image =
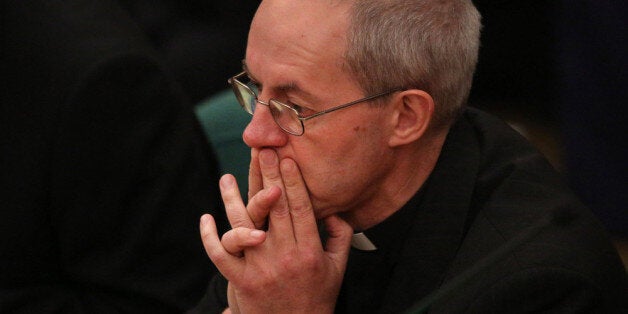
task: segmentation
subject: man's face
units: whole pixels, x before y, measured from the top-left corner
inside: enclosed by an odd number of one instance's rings
[[[251,79],[260,85],[259,100],[266,101],[272,98],[302,107],[304,116],[361,98],[365,96],[356,83],[343,67],[348,19],[347,13],[348,5],[330,5],[328,1],[267,1],[262,3],[251,26],[246,55],[246,66]],[[331,214],[368,206],[378,191],[378,186],[389,169],[392,157],[386,143],[387,129],[387,110],[366,104],[360,104],[315,118],[304,122],[305,132],[302,136],[294,136],[283,132],[273,119],[267,107],[259,106],[243,135],[244,140],[251,148],[273,148],[280,158],[291,158],[298,164],[309,191],[318,219]]]

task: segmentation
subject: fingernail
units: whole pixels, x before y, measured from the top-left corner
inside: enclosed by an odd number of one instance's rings
[[[220,185],[224,188],[231,188],[234,184],[234,182],[233,177],[226,175],[222,177],[220,181]]]
[[[250,236],[255,238],[259,238],[263,236],[265,233],[264,231],[260,230],[255,229],[257,230],[253,230],[250,232]]]

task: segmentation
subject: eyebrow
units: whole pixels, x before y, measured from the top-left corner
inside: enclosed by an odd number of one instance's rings
[[[253,76],[249,70],[246,64],[246,60],[242,60],[242,68],[245,73],[246,73],[250,80],[257,81]]]

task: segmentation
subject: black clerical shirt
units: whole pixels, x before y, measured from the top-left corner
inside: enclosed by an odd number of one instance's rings
[[[410,226],[408,222],[413,221],[419,206],[423,192],[419,192],[405,205],[399,210],[379,224],[367,230],[362,231],[377,249],[372,251],[365,251],[351,247],[341,290],[337,301],[335,313],[376,313],[380,308],[381,303],[384,299],[401,250]]]

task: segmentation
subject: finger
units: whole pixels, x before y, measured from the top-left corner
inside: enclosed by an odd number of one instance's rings
[[[329,236],[326,243],[325,250],[329,257],[333,259],[343,272],[347,261],[350,249],[351,238],[353,230],[349,224],[335,215],[325,217],[324,222],[326,230]]]
[[[224,174],[221,178],[219,182],[220,189],[226,212],[229,222],[232,228],[242,227],[254,229],[255,225],[249,215],[247,209],[242,201],[235,177],[230,174]]]
[[[255,148],[251,148],[251,159],[249,169],[249,173],[248,182],[249,180],[248,200],[251,200],[253,196],[257,194],[261,190],[263,189],[263,183],[259,164],[259,160],[258,156],[259,154],[259,150]]]
[[[291,218],[285,192],[280,197],[271,208],[269,214],[268,225],[269,237],[273,238],[275,243],[282,248],[291,248],[295,243]],[[273,187],[277,187],[284,191],[284,185],[279,166],[279,160],[275,151],[270,149],[264,149],[259,152],[259,162],[262,175],[263,184],[265,188]]]
[[[280,169],[286,191],[286,196],[288,201],[292,223],[294,235],[299,246],[306,246],[315,249],[322,250],[322,246],[314,213],[307,189],[297,165],[294,160],[287,158],[280,161]]]
[[[266,227],[267,222],[270,209],[279,199],[282,193],[281,189],[275,186],[260,191],[250,200],[247,207],[248,215],[255,226],[255,228],[260,229]]]
[[[242,256],[245,248],[250,247],[256,246],[264,242],[266,235],[264,231],[253,229],[239,227],[232,229],[227,232],[222,236],[221,243],[224,249],[230,254],[238,257]]]
[[[276,186],[282,189],[284,185],[279,167],[279,160],[277,154],[274,150],[270,149],[265,149],[260,151],[258,155],[259,161],[259,165],[261,172],[262,183],[265,189],[272,186]]]
[[[207,254],[216,267],[218,268],[225,278],[229,279],[241,272],[244,266],[244,261],[228,253],[222,245],[218,237],[216,225],[213,217],[209,214],[204,214],[200,220],[200,232],[203,245]]]

